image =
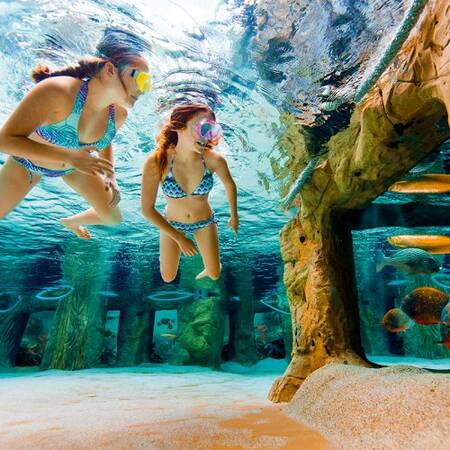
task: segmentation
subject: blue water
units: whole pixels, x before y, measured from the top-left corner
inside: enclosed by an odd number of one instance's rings
[[[105,26],[117,26],[137,32],[152,45],[148,56],[155,87],[152,94],[139,100],[115,141],[116,169],[122,196],[123,223],[115,227],[94,227],[95,253],[103,290],[123,298],[136,286],[136,267],[142,268],[148,279],[139,292],[144,297],[165,287],[158,272],[158,229],[144,219],[140,212],[140,187],[143,162],[154,147],[154,138],[172,103],[182,100],[205,100],[213,106],[224,129],[224,138],[219,150],[225,157],[238,187],[240,226],[238,237],[226,229],[229,213],[224,187],[218,181],[209,198],[218,218],[222,262],[227,278],[239,277],[244,267],[251,273],[251,294],[255,302],[283,294],[279,232],[288,219],[279,204],[287,182],[272,169],[287,162],[288,156],[278,138],[284,134],[286,114],[296,114],[301,124],[307,109],[320,122],[322,102],[351,94],[364,79],[395,30],[408,2],[397,0],[362,2],[338,1],[330,12],[318,2],[280,2],[276,10],[265,0],[255,2],[210,0],[160,1],[91,0],[72,2],[68,13],[67,2],[39,0],[35,2],[24,1],[0,2],[0,124],[4,122],[31,86],[30,69],[41,60],[59,67],[92,52]],[[84,210],[87,205],[59,179],[44,179],[12,213],[0,223],[0,299],[23,295],[33,296],[45,289],[65,282],[63,275],[66,248],[76,240],[58,224],[60,218]],[[355,235],[356,263],[368,244],[366,232]],[[390,203],[403,202],[404,197],[387,194],[377,201]],[[448,197],[434,197],[426,201],[431,205],[448,203]],[[181,270],[198,263],[197,259],[183,258]],[[274,311],[267,322],[276,328],[280,314]],[[43,320],[49,328],[52,315],[43,312]],[[160,192],[156,206],[161,210],[165,201]],[[118,332],[116,322],[109,327],[112,333]],[[265,323],[259,315],[254,325]],[[176,279],[173,285],[178,288],[180,280]],[[0,164],[6,156],[0,153]],[[160,333],[171,331],[162,327]]]

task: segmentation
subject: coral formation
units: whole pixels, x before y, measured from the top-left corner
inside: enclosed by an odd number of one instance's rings
[[[450,66],[450,31],[448,25],[448,1],[438,0],[427,4],[421,18],[392,63],[361,103],[356,106],[348,127],[332,136],[326,145],[328,152],[320,161],[294,203],[299,208],[297,216],[288,223],[281,232],[281,247],[285,268],[284,277],[293,315],[294,326],[299,325],[302,334],[294,336],[293,358],[285,374],[275,382],[269,395],[272,402],[289,401],[307,376],[316,369],[330,362],[352,363],[366,365],[361,344],[351,242],[350,227],[342,218],[345,211],[363,207],[407,173],[410,169],[449,137],[448,116],[450,105],[450,90],[448,86]]]

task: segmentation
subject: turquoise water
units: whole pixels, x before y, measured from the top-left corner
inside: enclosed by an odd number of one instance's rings
[[[87,206],[59,179],[44,179],[8,217],[0,222],[0,309],[8,309],[20,300],[27,305],[36,304],[36,296],[50,288],[68,284],[80,290],[94,285],[100,301],[110,301],[112,306],[106,312],[98,305],[97,313],[105,325],[102,365],[116,364],[120,310],[166,288],[159,275],[158,244],[159,231],[142,217],[140,211],[140,185],[143,162],[154,147],[154,138],[167,112],[175,101],[205,99],[215,108],[225,135],[219,151],[225,156],[238,188],[239,200],[240,230],[237,238],[227,229],[228,205],[223,187],[218,181],[209,200],[218,215],[223,276],[218,292],[206,291],[198,295],[224,298],[231,302],[254,302],[256,313],[251,327],[255,337],[257,357],[289,358],[288,314],[263,306],[261,300],[288,312],[282,281],[282,265],[279,246],[279,232],[288,219],[280,206],[280,194],[286,182],[272,170],[286,162],[286,153],[278,141],[284,132],[283,115],[287,112],[297,115],[301,124],[310,112],[318,125],[324,118],[322,103],[354,92],[371,68],[393,33],[408,3],[395,0],[355,4],[349,1],[337,2],[331,9],[323,8],[319,2],[280,2],[275,12],[268,1],[151,1],[114,1],[73,1],[69,14],[65,3],[60,1],[0,2],[0,77],[0,123],[4,122],[17,103],[31,87],[30,70],[40,60],[59,67],[92,52],[105,26],[121,27],[138,33],[152,45],[148,56],[156,87],[151,95],[140,99],[115,141],[117,176],[121,188],[124,222],[115,228],[93,227],[94,243],[82,243],[62,229],[58,222],[60,218],[83,210]],[[168,307],[155,315],[154,347],[146,352],[157,361],[164,362],[170,358],[175,344],[170,334],[177,335],[179,322],[176,310]],[[26,325],[24,346],[35,347],[38,357],[28,354],[27,361],[38,364],[45,340],[55,320],[54,311],[44,310],[32,313]],[[200,258],[182,258],[179,276],[169,288],[194,294],[200,289],[213,289],[191,282],[193,273],[200,268]],[[356,266],[368,248],[370,232],[356,232],[354,236]],[[424,207],[448,204],[448,196],[433,196],[424,200]],[[231,331],[228,311],[222,323],[225,346],[229,345]],[[341,122],[340,116],[320,132],[318,140],[325,139]],[[405,202],[405,197],[388,194],[377,201],[389,204]],[[161,210],[165,202],[160,192],[156,206]],[[228,361],[229,349],[224,348],[222,359]],[[445,171],[442,154],[439,158],[440,171]],[[0,153],[0,164],[6,157]],[[62,290],[48,295],[64,294]]]

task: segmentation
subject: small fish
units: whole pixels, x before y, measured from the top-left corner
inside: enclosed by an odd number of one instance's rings
[[[392,256],[387,257],[381,252],[378,253],[376,257],[376,268],[377,272],[381,271],[386,266],[392,266],[399,270],[412,275],[419,274],[426,274],[438,272],[441,268],[439,262],[434,257],[424,250],[416,248],[409,248],[395,252]]]
[[[264,344],[266,341],[266,333],[268,329],[268,327],[264,324],[260,324],[255,327],[255,328],[257,332],[259,335],[259,337]]]
[[[118,296],[118,294],[114,292],[110,291],[99,291],[98,294],[104,297],[109,298],[117,298]]]
[[[231,298],[230,296],[230,301],[233,301],[240,302],[241,300],[239,296],[232,296]]]
[[[441,322],[441,314],[442,310],[446,305],[450,299],[450,296],[444,292],[434,288],[428,287],[421,287],[414,290],[406,296],[403,299],[400,306],[401,310],[407,314],[412,320],[418,324],[426,325],[437,324]]]
[[[407,281],[402,279],[398,279],[400,280],[394,280],[390,282],[387,283],[387,286],[391,286],[396,287],[403,286],[407,284]]]
[[[382,320],[382,324],[389,332],[393,333],[397,333],[402,332],[411,327],[414,322],[399,308],[394,308],[387,311]]]
[[[392,246],[404,248],[419,248],[427,251],[433,254],[445,254],[450,253],[450,236],[440,235],[397,235],[388,237],[388,241]]]
[[[390,186],[388,191],[408,194],[425,193],[423,194],[450,193],[450,175],[446,174],[425,174],[415,179],[408,181],[399,181]]]
[[[172,339],[172,340],[176,338],[177,336],[176,334],[170,333],[163,333],[159,335],[162,337],[166,337],[164,338]]]
[[[158,326],[162,325],[166,325],[170,327],[173,323],[174,322],[173,319],[167,318],[162,318],[157,324]]]
[[[450,300],[442,310],[441,315],[440,334],[441,332],[442,341],[437,342],[443,344],[444,344],[445,347],[450,350]]]

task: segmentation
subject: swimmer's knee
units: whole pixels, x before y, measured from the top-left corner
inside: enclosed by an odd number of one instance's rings
[[[170,273],[163,271],[161,271],[161,276],[164,282],[169,283],[175,280],[177,274],[175,273]]]
[[[178,266],[174,270],[174,267],[171,267],[166,264],[163,265],[160,260],[160,273],[162,278],[164,282],[168,283],[173,282],[177,275]]]

